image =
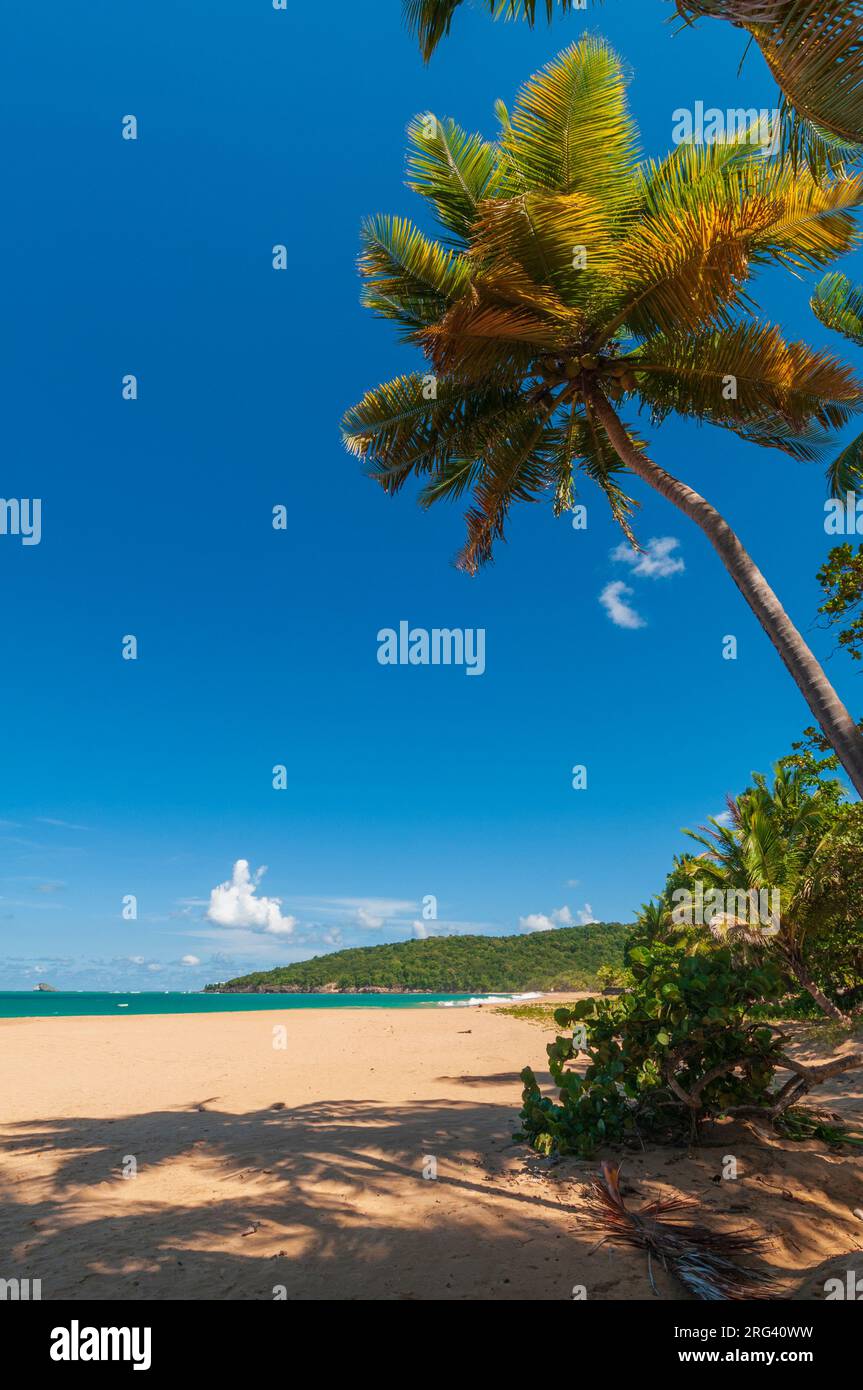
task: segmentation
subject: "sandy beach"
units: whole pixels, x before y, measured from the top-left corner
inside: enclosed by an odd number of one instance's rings
[[[546,1082],[544,1029],[485,1009],[349,1010],[210,1015],[0,1020],[4,1067],[0,1169],[0,1276],[42,1279],[42,1299],[565,1299],[581,1284],[591,1299],[653,1298],[643,1256],[605,1243],[585,1219],[585,1186],[598,1165],[569,1160],[550,1166],[510,1139],[517,1126],[521,1067],[530,1063]],[[631,1203],[673,1191],[697,1198],[702,1219],[723,1228],[758,1228],[766,1237],[765,1257],[792,1297],[820,1297],[832,1265],[863,1270],[863,1160],[816,1142],[758,1141],[748,1129],[728,1124],[697,1151],[657,1149],[624,1155],[624,1186]],[[861,1075],[851,1073],[818,1099],[858,1123],[863,1101]],[[659,1269],[655,1279],[662,1298],[682,1298],[678,1286]],[[731,1153],[738,1161],[737,1181],[721,1180],[722,1158]],[[274,1047],[274,1027],[285,1027],[285,1048]],[[437,1180],[423,1178],[431,1157],[437,1162]]]

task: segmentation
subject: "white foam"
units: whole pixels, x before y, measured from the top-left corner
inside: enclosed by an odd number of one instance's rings
[[[466,1000],[439,1001],[438,1006],[447,1008],[480,1006],[488,1004],[497,1004],[497,1005],[530,1000],[542,997],[538,991],[529,993],[498,995],[489,995],[477,997],[472,997]]]

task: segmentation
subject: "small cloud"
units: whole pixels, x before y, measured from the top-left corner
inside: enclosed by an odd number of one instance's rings
[[[718,814],[713,818],[717,823],[725,827],[729,827],[733,824],[731,812],[726,809]]]
[[[362,928],[367,929],[380,929],[384,924],[385,918],[364,908],[359,908],[356,915],[357,925]]]
[[[418,920],[413,922],[412,926],[413,934],[416,939],[423,940],[427,939],[429,934],[426,926],[424,922]]]
[[[575,914],[565,905],[549,914],[535,913],[519,918],[519,927],[522,932],[528,933],[552,931],[563,927],[591,925],[597,922],[590,904],[586,903],[583,909],[576,910]]]
[[[628,564],[635,576],[649,578],[663,578],[684,572],[685,566],[683,559],[673,554],[680,544],[679,540],[673,537],[650,538],[643,550],[637,551],[625,542],[621,542],[611,553],[612,560]]]
[[[634,591],[622,581],[613,581],[605,586],[599,597],[600,604],[604,607],[613,624],[624,629],[634,630],[646,626],[645,620],[641,617],[631,605],[626,602],[624,596],[631,595]]]
[[[66,885],[61,882],[47,882],[37,885],[36,891],[43,894],[51,894],[63,891]]]
[[[574,921],[569,907],[565,905],[559,909],[553,910],[550,915],[539,913],[535,913],[519,918],[519,927],[522,932],[530,933],[551,931],[561,927],[574,925]]]
[[[130,963],[140,966],[145,964],[145,957],[139,955],[129,957]]]
[[[281,915],[281,899],[256,896],[258,886],[266,870],[265,866],[259,868],[252,879],[248,861],[241,859],[234,864],[232,878],[211,891],[206,917],[220,927],[248,930],[282,937],[292,933],[297,923],[294,917]]]
[[[188,966],[198,966],[201,964],[201,960],[197,957],[193,955],[186,955],[181,958],[181,964]]]

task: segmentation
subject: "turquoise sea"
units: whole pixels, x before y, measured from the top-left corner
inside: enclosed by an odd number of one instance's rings
[[[0,1018],[102,1015],[171,1014],[281,1010],[307,1008],[325,1009],[344,1008],[418,1007],[446,1003],[457,1005],[477,996],[446,994],[395,994],[373,995],[335,994],[224,994],[182,993],[28,992],[0,992]]]

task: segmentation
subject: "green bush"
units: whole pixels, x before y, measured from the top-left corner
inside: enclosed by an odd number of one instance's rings
[[[542,1153],[576,1154],[589,1158],[600,1145],[625,1143],[641,1136],[666,1141],[692,1134],[705,1122],[737,1106],[767,1106],[780,1048],[770,1028],[751,1017],[752,1007],[780,997],[782,978],[773,965],[741,966],[726,947],[710,946],[689,955],[685,944],[652,943],[630,949],[628,961],[634,984],[628,993],[612,1000],[588,999],[554,1013],[559,1029],[574,1029],[574,1036],[559,1036],[547,1047],[551,1075],[559,1090],[559,1103],[543,1097],[531,1068],[523,1070],[522,1130],[517,1136]],[[568,1066],[581,1051],[587,1054],[588,1068],[582,1075]]]

